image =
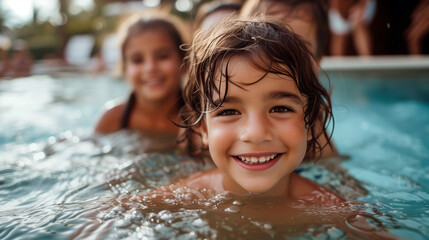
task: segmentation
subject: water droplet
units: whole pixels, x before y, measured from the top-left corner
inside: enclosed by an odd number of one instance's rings
[[[50,144],[54,144],[57,140],[55,137],[51,136],[48,138],[48,143]]]
[[[37,154],[36,152],[33,156],[33,159],[36,161],[38,161],[46,158],[46,156],[44,152],[38,152]]]
[[[352,229],[359,230],[357,231],[370,232],[376,231],[378,230],[378,226],[382,225],[380,221],[372,216],[368,214],[356,214],[358,215],[353,215],[347,218],[346,220],[346,224]]]
[[[128,219],[122,219],[116,222],[115,223],[116,227],[120,228],[124,228],[128,227],[132,225],[131,221]]]
[[[77,143],[80,142],[80,137],[76,136],[73,136],[71,139],[71,140],[73,143]]]
[[[167,174],[171,172],[171,169],[169,167],[165,166],[163,166],[162,169],[164,172],[164,173],[168,173]]]
[[[119,214],[123,213],[125,209],[120,206],[116,206],[109,211],[113,214],[119,213]]]
[[[273,226],[270,224],[266,224],[268,223],[264,224],[264,229],[269,230],[273,229]]]
[[[172,213],[168,210],[164,210],[160,212],[158,213],[160,214],[158,214],[160,218],[160,219],[164,220],[168,220],[173,218],[173,217]]]
[[[240,212],[240,208],[236,206],[232,206],[230,207],[229,207],[224,210],[225,212],[234,213],[238,213]]]
[[[261,226],[261,223],[256,221],[252,221],[253,224],[259,227]]]
[[[21,158],[21,159],[17,161],[17,165],[21,167],[29,166],[33,164],[32,163],[29,159],[23,158]]]
[[[102,212],[98,214],[97,217],[99,219],[105,221],[109,220],[113,218],[114,218],[114,214],[103,212]]]
[[[205,221],[201,219],[197,219],[193,221],[192,225],[196,227],[203,227],[207,225],[207,221],[206,223]]]
[[[161,231],[164,227],[164,225],[163,224],[158,224],[153,228],[159,232],[163,232]]]
[[[343,236],[344,234],[345,233],[341,230],[335,227],[332,227],[327,230],[327,234],[333,239],[337,239]]]
[[[112,150],[112,146],[110,145],[105,145],[104,147],[103,145],[102,152],[104,153],[108,153]]]
[[[128,218],[133,222],[138,222],[143,218],[143,214],[141,212],[134,210],[129,214]]]
[[[233,202],[233,205],[240,206],[245,205],[241,202],[236,200],[236,201]]]
[[[28,145],[28,150],[32,152],[34,151],[38,151],[36,150],[40,147],[35,143],[32,143]]]

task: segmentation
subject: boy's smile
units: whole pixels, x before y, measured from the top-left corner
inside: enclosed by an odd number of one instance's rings
[[[308,134],[304,120],[304,107],[307,99],[299,93],[294,80],[288,76],[269,73],[260,82],[256,82],[266,73],[254,67],[246,56],[233,56],[229,64],[228,73],[231,81],[228,87],[228,93],[221,107],[214,111],[206,114],[203,136],[204,143],[208,145],[213,160],[223,174],[223,183],[225,190],[241,193],[242,192],[263,193],[271,195],[286,194],[290,174],[296,169],[303,159],[306,152]],[[221,88],[221,97],[225,90]]]
[[[237,163],[244,168],[250,171],[262,171],[268,169],[274,165],[280,158],[282,154],[274,154],[262,156],[259,156],[252,154],[249,157],[239,156],[234,157],[236,158],[238,162]]]
[[[268,154],[270,155],[264,154],[260,154],[256,155],[250,154],[248,155],[246,155],[236,156],[237,159],[247,164],[256,165],[256,164],[260,164],[265,162],[269,162],[279,156],[281,154]]]

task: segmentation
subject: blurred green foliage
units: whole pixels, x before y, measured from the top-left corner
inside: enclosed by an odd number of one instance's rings
[[[92,34],[95,38],[95,46],[92,53],[96,52],[100,49],[104,35],[116,31],[116,24],[121,16],[114,15],[112,16],[105,16],[104,9],[106,5],[116,0],[93,0],[95,7],[89,10],[82,11],[75,15],[70,13],[69,7],[73,0],[57,0],[59,7],[58,12],[52,15],[61,16],[62,22],[54,24],[48,20],[41,22],[37,17],[37,8],[34,12],[33,20],[27,24],[10,29],[8,29],[3,25],[8,14],[0,8],[0,33],[7,32],[12,41],[19,39],[26,41],[30,51],[36,60],[45,58],[46,57],[63,58],[66,45],[68,40],[75,35],[86,34]],[[193,0],[194,6],[190,12],[180,12],[173,7],[175,0],[160,0],[161,6],[167,6],[171,13],[187,20],[192,20],[195,16],[197,7],[201,4],[212,0]],[[128,2],[119,0],[117,2]]]
[[[60,15],[63,23],[55,24],[49,21],[40,22],[37,18],[37,11],[34,12],[35,16],[31,22],[25,25],[14,28],[9,30],[11,36],[12,42],[16,39],[22,39],[26,41],[30,51],[35,59],[42,59],[46,57],[55,57],[59,58],[63,56],[64,49],[68,40],[74,35],[87,34],[92,34],[96,40],[95,51],[99,48],[101,43],[101,39],[104,34],[115,30],[117,17],[113,16],[107,17],[102,14],[105,1],[99,0],[94,0],[96,7],[90,10],[82,11],[75,15],[71,14],[68,10],[68,6],[72,0],[58,0],[61,5],[60,10]],[[0,27],[4,27],[4,20],[5,18],[0,9]]]

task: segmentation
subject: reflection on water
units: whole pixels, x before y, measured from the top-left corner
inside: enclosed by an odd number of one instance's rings
[[[0,168],[1,178],[0,192],[1,196],[0,205],[0,239],[22,237],[32,228],[35,238],[43,238],[50,235],[49,231],[57,233],[59,239],[63,239],[76,230],[76,225],[80,224],[90,212],[104,208],[102,204],[121,195],[136,192],[143,192],[187,176],[191,173],[213,167],[212,165],[175,153],[142,153],[140,148],[130,149],[134,145],[121,146],[116,144],[121,135],[125,142],[134,139],[124,132],[112,136],[83,138],[69,134],[57,139],[50,138],[49,142],[42,144],[34,144],[9,148],[2,158],[2,164]]]
[[[43,75],[17,79],[0,81],[0,110],[1,114],[0,121],[1,130],[0,135],[0,148],[3,144],[12,143],[29,143],[37,142],[52,136],[57,136],[59,133],[71,130],[75,133],[87,133],[91,131],[99,116],[103,111],[102,106],[107,100],[117,98],[125,98],[128,93],[127,87],[121,80],[108,79],[102,76],[66,75],[59,79]]]
[[[213,165],[208,161],[199,161],[173,151],[168,153],[149,152],[143,153],[137,144],[131,145],[125,143],[138,133],[121,132],[108,136],[81,137],[67,133],[61,138],[51,138],[45,143],[27,145],[9,149],[8,160],[1,166],[0,239],[27,239],[31,230],[31,238],[40,239],[51,237],[62,239],[70,237],[112,239],[124,238],[135,239],[170,239],[174,238],[187,239],[217,238],[240,239],[315,238],[341,238],[351,234],[362,236],[381,227],[380,223],[396,232],[424,239],[419,231],[399,224],[388,215],[373,211],[374,204],[347,204],[335,207],[314,206],[311,200],[287,201],[283,199],[252,199],[227,194],[215,195],[208,189],[197,190],[184,188],[176,190],[171,193],[153,192],[154,188],[179,180],[195,172],[211,168]],[[345,159],[333,158],[315,166],[305,165],[299,170],[301,174],[328,187],[344,196],[357,196],[349,193],[363,191],[358,182],[351,183],[345,188],[340,184],[332,184],[336,181],[346,182],[348,177],[341,168],[331,172],[326,169],[338,164]],[[359,217],[358,212],[366,212],[369,220],[373,219],[373,229],[360,229],[355,223]],[[278,203],[284,205],[282,213],[271,212]],[[153,194],[158,194],[157,198],[153,198]],[[160,199],[159,194],[165,194]]]
[[[66,239],[70,237],[112,239],[126,238],[131,239],[214,239],[218,238],[241,239],[339,239],[359,235],[385,228],[401,239],[427,239],[429,232],[428,146],[429,138],[429,101],[423,93],[429,84],[416,81],[423,87],[406,82],[391,81],[389,92],[412,87],[396,98],[394,93],[388,93],[390,101],[378,100],[374,90],[381,86],[377,80],[367,82],[363,85],[352,79],[346,85],[342,79],[333,79],[336,128],[334,139],[339,150],[351,157],[322,159],[315,164],[308,163],[301,166],[299,173],[348,199],[363,203],[333,207],[315,207],[305,202],[287,202],[282,218],[275,218],[269,207],[279,203],[274,199],[265,199],[259,202],[226,194],[214,195],[208,190],[197,191],[185,189],[165,197],[163,204],[158,204],[149,197],[154,188],[176,181],[198,171],[213,167],[209,161],[199,161],[177,152],[173,146],[174,136],[154,136],[150,133],[122,132],[103,137],[90,134],[104,102],[111,98],[127,97],[127,89],[121,82],[103,78],[67,78],[59,80],[44,76],[0,82],[0,201],[0,239]],[[362,223],[362,219],[371,223],[371,229]],[[417,99],[412,99],[409,92],[416,92]],[[355,96],[356,101],[348,100],[347,96]],[[194,202],[192,196],[201,199]]]

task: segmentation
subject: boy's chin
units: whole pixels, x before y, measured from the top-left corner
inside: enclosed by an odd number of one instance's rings
[[[276,191],[275,192],[274,187],[270,187],[266,185],[258,186],[257,185],[245,186],[241,185],[243,192],[239,193],[240,194],[248,195],[253,197],[258,196],[262,197],[269,196],[281,196],[287,194],[285,193],[280,191]]]

